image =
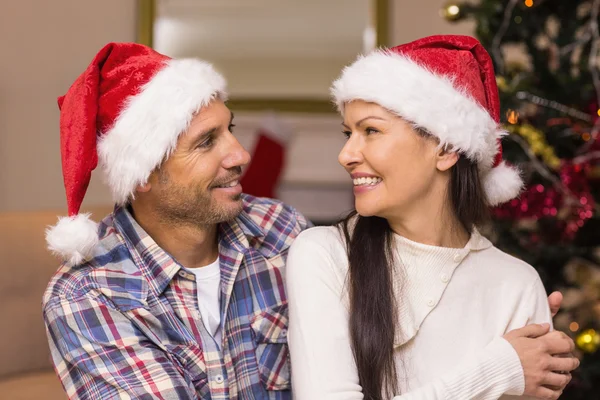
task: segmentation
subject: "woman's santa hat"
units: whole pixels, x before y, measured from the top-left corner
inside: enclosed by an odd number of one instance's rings
[[[93,171],[99,162],[107,176],[107,182],[116,203],[122,205],[131,199],[137,186],[147,183],[149,176],[175,149],[179,135],[186,130],[195,113],[215,99],[226,100],[226,81],[209,63],[194,59],[174,60],[142,45],[131,43],[110,43],[100,50],[84,73],[80,75],[65,95],[59,98],[62,167],[68,207],[68,217],[59,218],[59,223],[46,231],[46,239],[50,250],[62,257],[71,265],[80,263],[91,256],[98,241],[97,224],[89,219],[89,214],[78,214]]]
[[[360,58],[344,69],[339,79],[334,82],[331,91],[340,113],[344,113],[344,104],[353,100],[360,100],[376,103],[422,128],[438,138],[441,146],[449,145],[478,164],[488,204],[494,206],[518,196],[523,184],[518,170],[506,164],[502,159],[501,138],[507,133],[500,128],[500,104],[492,60],[481,44],[472,37],[456,35],[438,35],[424,38],[389,49],[375,51]]]

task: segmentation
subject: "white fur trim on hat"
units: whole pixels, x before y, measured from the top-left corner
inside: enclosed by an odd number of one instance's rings
[[[340,77],[332,84],[331,93],[338,108],[343,115],[345,103],[355,100],[360,100],[376,103],[392,112],[425,129],[440,139],[440,146],[450,145],[477,163],[482,172],[488,171],[498,150],[497,139],[504,134],[487,110],[477,103],[468,93],[453,82],[452,78],[438,75],[405,56],[385,50],[377,50],[365,56],[361,56],[352,64],[344,69]]]
[[[208,63],[193,59],[168,60],[165,68],[159,71],[148,83],[144,85],[139,93],[128,100],[111,128],[101,136],[98,146],[99,160],[106,174],[109,187],[117,204],[125,204],[132,196],[137,185],[146,183],[152,171],[164,161],[176,147],[178,136],[186,130],[195,113],[201,108],[217,98],[226,100],[226,80]]]
[[[491,206],[495,206],[506,202],[518,196],[523,187],[523,182],[521,178],[519,170],[515,167],[507,165],[504,161],[497,166],[491,169],[488,173],[483,176],[483,184],[488,203]]]
[[[46,239],[49,250],[58,256],[64,259],[67,265],[71,266],[79,264],[92,256],[94,249],[98,242],[98,225],[89,218],[90,213],[76,215],[72,217],[60,217],[58,223],[46,230]]]

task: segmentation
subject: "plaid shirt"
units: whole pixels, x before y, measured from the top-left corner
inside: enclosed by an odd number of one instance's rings
[[[274,200],[256,198],[244,195],[244,211],[235,220],[219,225],[219,256],[221,272],[221,319],[222,343],[217,344],[205,328],[199,312],[194,275],[179,264],[147,235],[125,208],[117,207],[99,226],[100,243],[92,260],[74,267],[61,267],[51,280],[43,298],[43,310],[54,367],[70,399],[291,399],[289,358],[287,344],[287,301],[284,284],[284,265],[291,242],[308,224],[304,217],[292,208]]]

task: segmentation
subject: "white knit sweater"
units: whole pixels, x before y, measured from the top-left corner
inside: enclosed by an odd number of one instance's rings
[[[394,280],[394,291],[399,304],[399,316],[396,326],[395,355],[400,393],[393,400],[435,400],[496,399],[504,395],[522,395],[524,388],[523,371],[517,354],[509,343],[500,337],[508,331],[532,323],[552,322],[546,293],[537,273],[531,266],[497,249],[476,231],[463,249],[444,248],[417,243],[396,235],[396,276]],[[348,270],[348,263],[344,243],[335,227],[318,227],[307,230],[298,236],[291,247],[287,262],[287,282],[290,316],[289,343],[291,356],[294,400],[351,400],[363,398],[349,339],[348,318],[348,296],[345,284]]]

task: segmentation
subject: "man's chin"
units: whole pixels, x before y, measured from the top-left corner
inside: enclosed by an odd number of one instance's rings
[[[213,196],[213,204],[218,204],[223,206],[224,207],[242,207],[242,195],[241,193],[239,194],[233,194],[226,196]]]
[[[224,201],[217,203],[219,208],[220,222],[224,222],[229,221],[237,217],[243,210],[243,204],[242,199],[240,194],[233,196],[227,201]]]

